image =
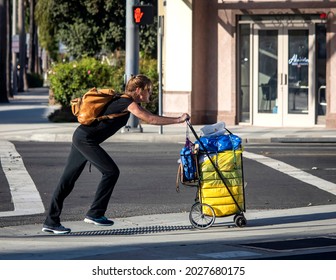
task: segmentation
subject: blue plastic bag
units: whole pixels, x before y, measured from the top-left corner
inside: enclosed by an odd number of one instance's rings
[[[202,144],[199,143],[199,141],[196,141],[195,144],[199,144],[200,151],[204,151],[204,147],[208,152],[220,152],[228,150],[236,150],[240,148],[241,144],[241,138],[236,135],[232,134],[226,134],[224,135],[216,136],[204,137],[200,137],[199,139]]]
[[[193,144],[187,139],[185,146],[181,149],[180,153],[180,157],[182,166],[183,178],[184,181],[193,181],[197,179],[197,170],[195,156],[192,151],[192,146]]]

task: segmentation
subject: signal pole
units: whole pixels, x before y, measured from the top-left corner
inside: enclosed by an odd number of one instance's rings
[[[159,83],[159,109],[159,115],[162,116],[163,114],[163,108],[162,91],[163,87],[162,82],[162,54],[164,29],[164,18],[163,16],[159,16],[158,19],[158,63]],[[159,134],[163,134],[163,126],[161,125],[159,129]]]
[[[134,23],[133,16],[133,6],[137,5],[139,4],[137,0],[126,0],[126,54],[125,85],[132,75],[137,75],[139,72],[139,26]],[[139,126],[139,121],[137,117],[132,114],[131,113],[128,123],[122,132],[144,132],[140,124]]]

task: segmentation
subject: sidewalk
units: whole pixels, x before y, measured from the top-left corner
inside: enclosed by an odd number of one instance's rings
[[[58,106],[48,106],[48,88],[37,88],[15,96],[13,100],[8,104],[0,104],[0,139],[16,141],[57,141],[66,142],[71,141],[72,134],[78,123],[53,123],[49,122],[47,116],[52,112],[58,108]],[[243,138],[243,143],[260,143],[283,142],[304,142],[317,143],[329,142],[336,143],[336,129],[327,129],[321,126],[317,126],[306,128],[292,128],[286,127],[276,128],[238,125],[226,127],[233,133]],[[123,133],[119,132],[108,140],[109,141],[173,142],[184,142],[186,131],[186,124],[180,124],[178,125],[169,125],[163,127],[163,134],[160,134],[160,126],[142,125],[144,132]],[[194,128],[197,134],[202,125],[195,125]]]
[[[76,222],[66,222],[64,226],[71,226],[73,232],[68,235],[52,235],[41,232],[41,225],[29,225],[22,227],[15,227],[1,228],[0,240],[1,244],[0,260],[42,260],[65,260],[69,259],[116,260],[168,260],[183,260],[250,259],[279,257],[291,255],[302,254],[304,250],[286,248],[285,240],[301,239],[307,238],[309,245],[309,239],[313,237],[326,239],[335,238],[336,222],[335,205],[317,206],[284,210],[246,211],[248,226],[240,228],[235,227],[231,217],[217,218],[213,226],[205,230],[193,229],[188,220],[188,213],[178,213],[114,219],[114,227],[96,227],[80,221]],[[322,246],[314,239],[306,251],[318,253],[335,250],[333,247]],[[257,245],[264,242],[275,243],[279,246],[283,245],[283,249],[278,250],[261,248]]]
[[[39,259],[47,260],[86,259],[104,260],[102,259],[129,260],[151,259],[156,260],[181,259],[185,260],[250,259],[279,257],[300,254],[304,251],[299,248],[287,248],[283,240],[307,238],[308,242],[313,237],[332,242],[336,237],[336,220],[335,205],[328,205],[282,210],[255,210],[246,212],[247,227],[239,228],[234,226],[233,217],[217,218],[214,225],[205,231],[192,228],[189,222],[188,213],[179,213],[133,217],[115,219],[115,226],[108,228],[94,227],[81,221],[68,222],[64,225],[72,228],[72,233],[64,236],[58,236],[41,233],[41,224],[0,228],[0,260]],[[47,116],[58,106],[48,106],[48,89],[30,89],[32,91],[18,95],[8,104],[0,104],[0,141],[60,141],[71,141],[71,136],[78,123],[48,123]],[[274,128],[242,126],[229,126],[231,132],[240,136],[247,143],[294,142],[336,142],[336,131],[321,127],[305,128]],[[163,134],[159,134],[159,127],[143,125],[143,133],[118,133],[108,141],[185,142],[186,125],[171,125],[163,128]],[[314,238],[314,243],[305,251],[317,253],[328,252],[334,250],[333,246],[321,246]],[[285,247],[281,250],[257,247],[262,242],[275,243]],[[201,126],[194,126],[197,133]]]

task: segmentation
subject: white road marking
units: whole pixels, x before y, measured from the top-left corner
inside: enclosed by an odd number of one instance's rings
[[[308,184],[312,185],[320,189],[330,193],[336,196],[336,184],[333,183],[320,178],[310,174],[290,165],[285,163],[265,156],[252,153],[244,151],[243,156],[245,157],[254,160],[258,162],[276,170]]]
[[[14,145],[7,141],[0,141],[0,155],[1,165],[8,182],[11,193],[12,198],[12,202],[14,205],[14,211],[8,211],[0,212],[0,217],[16,216],[23,215],[28,215],[35,214],[44,213],[45,209],[42,200],[36,187],[33,181],[27,171],[25,167],[22,159],[20,155],[16,150]]]
[[[0,154],[1,164],[9,185],[12,197],[12,201],[14,205],[14,211],[10,211],[0,212],[0,217],[27,215],[44,213],[45,209],[42,200],[36,187],[33,181],[29,175],[25,167],[21,157],[16,150],[13,144],[7,141],[0,141]],[[330,182],[310,174],[288,164],[271,158],[245,151],[243,154],[244,157],[254,160],[278,171],[286,174],[301,181],[314,186],[320,189],[333,194],[336,195],[336,184]]]
[[[200,256],[204,256],[208,258],[221,259],[230,259],[240,257],[253,257],[260,256],[261,254],[248,251],[228,251],[224,252],[220,252],[203,254],[199,254]]]

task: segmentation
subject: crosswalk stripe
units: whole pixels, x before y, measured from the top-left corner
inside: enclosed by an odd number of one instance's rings
[[[1,165],[8,182],[12,198],[12,202],[14,206],[14,211],[8,211],[0,212],[0,217],[16,216],[23,215],[28,215],[35,214],[44,213],[45,209],[42,200],[38,191],[32,179],[28,173],[25,167],[22,159],[20,155],[16,150],[14,145],[7,141],[0,141],[0,155]]]
[[[315,176],[283,162],[261,155],[248,152],[243,152],[244,157],[245,157],[258,162],[285,174],[306,183],[314,186],[320,189],[330,193],[336,196],[336,184],[333,183]]]

